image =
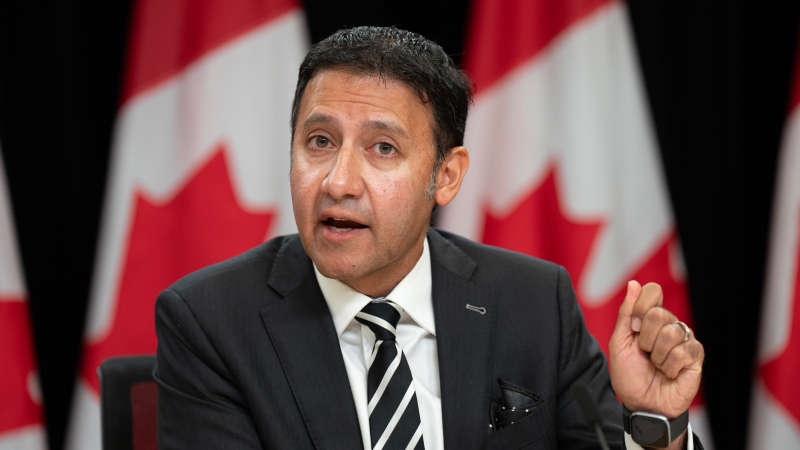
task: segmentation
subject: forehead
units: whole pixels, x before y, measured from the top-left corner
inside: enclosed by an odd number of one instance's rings
[[[418,128],[425,123],[426,133],[433,134],[433,115],[429,103],[423,101],[415,90],[405,82],[389,77],[385,77],[376,73],[360,73],[337,68],[321,70],[311,78],[305,88],[300,102],[297,127],[301,127],[309,120],[318,121],[322,118],[329,120],[337,118],[341,120],[368,120],[394,118],[402,126]]]

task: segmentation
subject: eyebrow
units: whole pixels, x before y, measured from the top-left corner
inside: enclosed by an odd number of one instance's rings
[[[362,131],[372,131],[370,130],[386,131],[395,134],[404,138],[409,138],[408,133],[400,126],[390,121],[377,119],[373,119],[365,122],[361,127]],[[329,125],[338,126],[341,122],[336,118],[328,114],[317,112],[310,115],[303,123],[304,126],[317,125]]]
[[[386,131],[400,136],[404,138],[408,138],[408,135],[403,128],[392,122],[381,120],[370,120],[361,126],[362,130],[371,130]]]
[[[335,118],[327,114],[317,112],[310,115],[303,123],[304,126],[313,125],[323,124],[332,125],[336,125],[340,122]]]

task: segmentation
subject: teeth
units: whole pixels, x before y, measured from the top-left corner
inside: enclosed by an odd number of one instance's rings
[[[328,225],[331,230],[335,232],[345,232],[353,229],[351,228],[347,228],[337,227],[331,224]],[[330,223],[343,222],[346,220],[344,219],[334,218],[330,218]]]
[[[347,219],[330,217],[323,222],[327,227],[333,231],[338,232],[343,232],[351,230],[366,228],[357,222]]]

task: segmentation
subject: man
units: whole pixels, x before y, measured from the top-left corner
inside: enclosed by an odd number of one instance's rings
[[[554,264],[476,243],[429,227],[432,212],[455,198],[469,164],[468,151],[461,147],[472,85],[439,46],[421,36],[392,28],[361,27],[338,32],[313,47],[301,66],[292,114],[291,190],[298,235],[278,237],[235,258],[187,276],[160,294],[157,304],[159,407],[159,439],[161,448],[373,449],[598,448],[598,434],[583,418],[581,388],[586,386],[597,400],[603,423],[597,429],[613,448],[640,448],[633,441],[675,448],[701,448],[687,430],[685,414],[699,386],[704,349],[687,327],[661,306],[661,288],[630,282],[610,344],[610,378],[605,358],[586,329],[566,271]],[[623,401],[628,432],[623,434],[623,411],[615,396]]]

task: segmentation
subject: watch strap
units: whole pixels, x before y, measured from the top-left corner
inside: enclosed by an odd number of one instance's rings
[[[688,409],[676,418],[669,420],[666,416],[649,413],[648,414],[652,416],[658,416],[664,419],[669,424],[669,439],[671,443],[687,429],[689,420],[689,413]],[[623,427],[625,432],[632,435],[631,428],[632,417],[634,413],[629,410],[623,405]]]

